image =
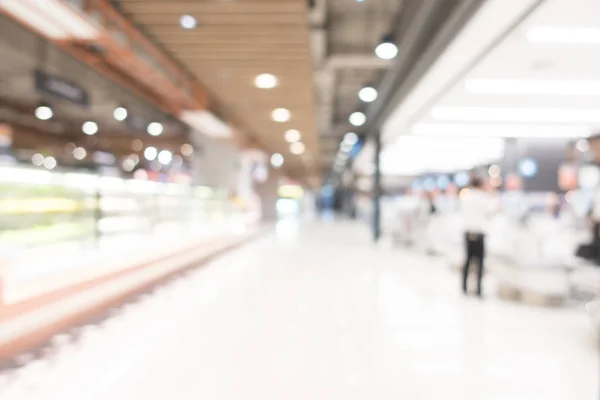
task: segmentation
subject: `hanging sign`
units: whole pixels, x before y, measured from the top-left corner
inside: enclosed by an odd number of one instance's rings
[[[78,105],[87,107],[89,104],[89,97],[86,91],[79,85],[73,82],[64,79],[57,76],[48,74],[40,70],[35,70],[34,74],[36,90],[42,92],[64,99]]]

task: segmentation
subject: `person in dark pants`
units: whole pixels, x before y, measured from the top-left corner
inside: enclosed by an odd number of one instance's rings
[[[467,284],[470,267],[473,261],[477,260],[477,295],[482,296],[482,281],[484,269],[485,247],[485,223],[489,216],[491,208],[491,199],[483,189],[483,183],[481,179],[477,177],[473,177],[471,181],[470,187],[461,200],[461,210],[465,226],[466,260],[463,270],[462,283],[463,292],[467,294]]]

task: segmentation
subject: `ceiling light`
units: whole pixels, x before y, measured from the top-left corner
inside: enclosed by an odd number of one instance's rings
[[[530,42],[537,43],[571,44],[600,44],[600,29],[589,27],[585,28],[571,27],[547,27],[541,26],[539,27],[534,27],[527,32],[527,38]]]
[[[350,143],[345,141],[342,141],[341,145],[340,143],[340,148],[342,152],[346,153],[350,151],[353,147],[353,144]]]
[[[503,107],[438,107],[431,110],[431,114],[436,120],[459,121],[484,121],[513,122],[544,122],[567,123],[593,123],[600,122],[600,110],[592,109],[574,109],[552,108],[527,108],[521,107],[517,108]]]
[[[38,167],[43,165],[45,158],[42,154],[38,153],[37,153],[33,155],[31,160],[33,165],[38,166]]]
[[[148,147],[144,150],[144,157],[147,159],[145,160],[151,161],[155,160],[158,154],[158,152],[156,148],[152,146]]]
[[[134,160],[129,157],[128,157],[124,159],[122,163],[123,170],[130,172],[135,168],[136,164]]]
[[[257,76],[255,79],[255,83],[256,87],[263,89],[270,89],[276,87],[278,82],[277,78],[274,75],[266,73],[267,74],[262,74]]]
[[[127,118],[128,114],[128,110],[124,107],[122,106],[118,106],[113,112],[113,116],[115,120],[119,121],[123,121]]]
[[[290,152],[295,155],[300,155],[304,153],[305,149],[305,145],[301,142],[295,142],[290,145]]]
[[[525,124],[521,125],[505,124],[456,124],[452,123],[446,124],[440,123],[438,124],[417,124],[412,127],[411,133],[420,136],[434,136],[487,137],[529,137],[533,138],[537,137],[544,138],[578,138],[590,136],[593,131],[590,127],[583,125],[535,125]]]
[[[182,166],[183,164],[183,158],[179,155],[174,155],[173,158],[171,165],[176,168],[178,168]]]
[[[285,131],[285,140],[289,143],[297,142],[301,140],[301,134],[298,130],[292,129]]]
[[[186,156],[187,157],[191,156],[193,154],[194,150],[192,145],[187,143],[182,145],[180,150],[181,150],[182,155]]]
[[[346,142],[351,145],[355,145],[358,141],[358,136],[356,133],[352,132],[348,132],[348,133],[344,135],[344,142]]]
[[[391,35],[386,35],[378,46],[376,47],[375,52],[379,58],[387,60],[395,58],[398,53],[398,48],[394,42]]]
[[[520,80],[498,79],[471,79],[466,81],[465,86],[466,90],[471,93],[496,94],[519,94],[523,95],[530,94],[551,95],[568,96],[566,95],[579,96],[600,96],[600,81],[554,80]]]
[[[372,102],[376,100],[378,95],[378,93],[376,89],[372,87],[364,87],[359,91],[358,95],[360,99],[361,100],[365,102]]]
[[[77,160],[83,160],[87,155],[87,153],[85,149],[81,147],[76,147],[73,151],[73,157]]]
[[[44,160],[43,165],[45,168],[50,170],[55,168],[57,166],[57,162],[55,158],[53,157],[46,157]]]
[[[162,134],[163,132],[163,125],[160,123],[156,122],[152,122],[148,125],[147,130],[148,134],[152,136],[158,136]]]
[[[142,140],[138,139],[136,139],[132,141],[132,149],[135,151],[140,151],[142,150],[144,145]]]
[[[350,123],[355,126],[362,126],[366,121],[366,116],[364,113],[360,112],[355,112],[350,115],[349,120]]]
[[[284,163],[284,158],[281,154],[277,153],[276,153],[271,156],[271,165],[275,168],[277,169],[282,167]]]
[[[86,121],[82,126],[82,131],[87,135],[95,135],[98,131],[98,126],[96,122],[90,121]]]
[[[45,104],[41,104],[36,108],[35,113],[36,118],[40,119],[41,120],[48,120],[52,118],[54,114],[52,109],[49,105]]]
[[[182,28],[187,29],[193,29],[197,27],[197,22],[196,18],[188,14],[181,16],[180,20],[180,24]]]
[[[493,178],[499,177],[501,174],[501,167],[497,165],[494,164],[489,167],[488,172],[489,176]]]
[[[290,120],[291,116],[291,114],[289,110],[284,108],[278,108],[272,111],[272,119],[277,122],[286,122]]]
[[[166,165],[170,164],[172,160],[173,156],[171,152],[167,150],[162,150],[158,155],[158,160],[161,164]]]

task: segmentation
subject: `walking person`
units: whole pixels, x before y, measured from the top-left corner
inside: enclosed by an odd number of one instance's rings
[[[485,247],[485,225],[490,213],[492,200],[484,190],[483,185],[483,181],[478,177],[472,177],[469,190],[461,200],[460,206],[465,228],[466,258],[465,264],[463,269],[462,284],[463,293],[467,294],[467,283],[469,275],[470,266],[473,261],[477,260],[477,294],[480,298],[482,294],[482,281],[484,269]]]

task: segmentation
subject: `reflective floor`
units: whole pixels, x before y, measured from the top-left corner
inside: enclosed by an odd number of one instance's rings
[[[444,262],[387,246],[370,244],[366,228],[350,222],[304,223],[300,226],[291,221],[278,224],[277,234],[270,234],[219,259],[212,264],[167,285],[137,303],[129,305],[99,325],[86,327],[78,343],[57,343],[49,361],[35,362],[13,377],[0,399],[80,399],[143,400],[185,399],[238,400],[402,399],[521,400],[595,400],[599,398],[599,360],[590,321],[581,310],[538,309],[499,301],[490,292],[484,301],[459,295],[459,279]]]

